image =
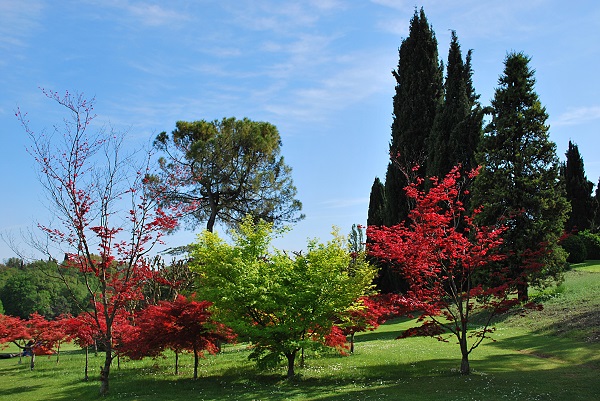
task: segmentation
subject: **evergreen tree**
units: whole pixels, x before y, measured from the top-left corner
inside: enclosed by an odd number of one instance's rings
[[[384,225],[385,211],[385,189],[383,184],[378,177],[376,177],[372,186],[370,196],[368,213],[367,220],[367,225],[370,226],[370,225],[379,226]]]
[[[415,174],[424,175],[426,170],[427,145],[437,110],[442,97],[443,69],[439,61],[437,43],[434,31],[428,22],[422,7],[420,12],[416,10],[410,22],[409,36],[403,40],[399,50],[399,61],[397,70],[392,72],[396,80],[395,94],[393,100],[393,112],[392,135],[390,146],[390,163],[386,177],[386,201],[387,225],[398,224],[406,219],[410,207],[403,189],[408,185],[415,165],[421,166]]]
[[[528,286],[544,284],[551,278],[559,278],[565,263],[565,252],[556,244],[562,233],[569,207],[563,184],[560,179],[560,165],[557,157],[555,144],[549,140],[547,120],[548,116],[534,89],[534,71],[529,66],[530,58],[522,53],[511,53],[506,56],[504,73],[500,77],[491,108],[491,121],[482,140],[478,155],[482,170],[475,182],[473,194],[473,205],[484,207],[478,217],[484,224],[492,224],[502,217],[509,228],[504,237],[503,251],[507,256],[503,266],[509,268],[515,276],[522,276],[523,280],[517,287],[519,299],[523,301],[527,300]],[[539,274],[524,276],[524,268],[531,263],[541,263],[543,267]]]
[[[445,177],[454,166],[461,164],[466,172],[476,167],[475,153],[482,134],[483,114],[482,109],[478,101],[479,97],[475,92],[472,81],[471,50],[467,54],[465,63],[463,60],[460,46],[456,33],[452,30],[452,37],[448,56],[447,73],[444,85],[444,99],[439,108],[435,119],[428,149],[427,170],[427,176]]]
[[[566,196],[571,205],[571,212],[565,226],[566,232],[577,231],[582,231],[590,228],[594,217],[594,202],[592,195],[594,184],[588,180],[585,174],[584,163],[578,149],[577,145],[569,141],[569,146],[566,154],[566,161],[563,166],[562,173],[566,188]]]

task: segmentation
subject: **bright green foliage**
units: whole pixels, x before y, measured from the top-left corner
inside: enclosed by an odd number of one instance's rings
[[[332,240],[324,244],[315,240],[309,241],[306,253],[297,253],[292,256],[284,252],[270,249],[270,244],[273,234],[273,224],[262,221],[255,222],[248,216],[239,227],[239,231],[232,233],[233,244],[228,244],[216,234],[206,231],[200,235],[192,250],[193,262],[190,268],[199,274],[199,296],[214,303],[215,318],[234,329],[242,339],[248,339],[253,345],[252,357],[262,366],[272,366],[286,356],[288,364],[288,376],[293,376],[295,356],[299,350],[320,345],[333,326],[332,317],[349,307],[369,289],[375,272],[367,263],[353,263],[347,244],[347,239],[335,233]]]
[[[444,98],[437,112],[429,142],[427,165],[427,175],[431,177],[445,177],[455,165],[463,165],[463,171],[470,171],[476,167],[475,153],[482,135],[483,112],[478,100],[479,96],[475,93],[472,80],[471,51],[467,53],[466,62],[463,62],[461,50],[456,33],[452,30],[452,38],[448,56],[447,73],[444,85]]]
[[[394,225],[406,219],[410,208],[403,188],[408,185],[413,167],[417,164],[421,166],[418,174],[422,176],[426,170],[427,145],[438,107],[442,99],[443,89],[442,85],[443,71],[438,56],[437,42],[435,34],[426,17],[423,8],[420,12],[416,10],[410,22],[409,35],[402,43],[399,50],[399,61],[397,69],[393,74],[396,80],[395,94],[393,100],[393,112],[392,135],[390,146],[391,160],[385,182],[387,209],[387,225]]]
[[[571,212],[565,226],[565,231],[569,232],[574,231],[582,231],[590,228],[594,219],[595,207],[594,201],[592,195],[594,184],[588,180],[585,174],[584,162],[579,152],[577,145],[569,141],[569,145],[566,154],[566,160],[561,171],[566,189],[566,196],[571,205]]]
[[[534,90],[534,72],[529,66],[530,58],[521,53],[511,53],[506,57],[504,73],[499,77],[499,86],[492,101],[492,117],[481,143],[479,158],[482,170],[475,182],[473,193],[473,205],[484,205],[478,217],[482,224],[492,224],[502,218],[509,229],[505,235],[503,248],[508,257],[505,262],[515,275],[522,275],[525,263],[541,263],[543,267],[539,275],[527,277],[527,283],[518,287],[520,299],[525,300],[527,296],[528,284],[543,284],[550,278],[559,278],[565,263],[566,254],[558,245],[558,240],[562,233],[569,207],[564,188],[559,176],[559,164],[554,143],[549,140],[546,111]]]
[[[300,212],[303,204],[295,198],[296,190],[291,177],[291,169],[280,155],[281,139],[276,126],[266,122],[257,122],[246,119],[225,118],[220,121],[178,122],[170,137],[165,131],[157,136],[155,145],[168,155],[159,161],[164,174],[157,190],[168,195],[173,204],[182,205],[193,226],[205,221],[207,230],[212,231],[217,220],[232,228],[248,214],[278,224],[298,221],[304,217]]]

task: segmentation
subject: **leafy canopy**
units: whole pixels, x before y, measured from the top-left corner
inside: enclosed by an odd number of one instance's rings
[[[356,300],[370,289],[375,270],[366,262],[354,263],[345,238],[334,232],[333,239],[326,243],[320,243],[316,240],[309,241],[306,253],[297,253],[290,255],[285,252],[271,249],[271,241],[274,233],[273,224],[262,221],[255,222],[249,215],[241,224],[239,230],[232,233],[233,244],[227,243],[216,234],[206,231],[200,235],[192,251],[193,261],[191,269],[199,274],[200,296],[214,303],[214,309],[216,318],[253,343],[255,349],[250,357],[267,366],[275,364],[284,356],[288,359],[288,376],[292,376],[295,354],[302,348],[317,346],[331,330],[334,316],[348,309]]]

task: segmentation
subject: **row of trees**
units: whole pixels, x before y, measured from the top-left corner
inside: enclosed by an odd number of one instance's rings
[[[406,187],[418,179],[426,191],[431,186],[425,177],[444,177],[453,166],[460,166],[463,173],[477,166],[482,167],[463,202],[468,210],[482,209],[475,217],[478,224],[488,226],[501,222],[507,227],[500,250],[506,257],[494,270],[508,265],[514,278],[523,275],[532,254],[543,268],[518,285],[519,300],[527,300],[529,284],[543,284],[553,279],[559,279],[567,256],[557,243],[565,228],[571,207],[568,200],[581,199],[579,194],[570,193],[568,198],[555,144],[549,139],[546,111],[534,90],[535,80],[529,57],[521,53],[509,53],[504,62],[505,66],[490,106],[482,107],[473,86],[472,77],[471,52],[463,59],[457,35],[453,32],[446,68],[446,76],[443,80],[443,64],[439,61],[435,34],[421,8],[411,19],[409,36],[400,45],[398,69],[394,73],[396,84],[389,164],[384,184],[377,177],[371,190],[367,225],[391,227],[410,224],[409,213],[415,206],[414,199],[407,195]],[[403,289],[402,282],[395,282],[389,264],[380,262],[383,271],[379,283],[381,289],[388,292]],[[565,174],[574,174],[570,164],[562,169]],[[585,187],[588,194],[592,187]]]
[[[164,153],[157,172],[151,168],[152,152],[122,156],[123,137],[114,133],[89,131],[94,116],[93,103],[78,95],[43,92],[69,112],[71,117],[51,133],[34,133],[23,113],[16,112],[32,142],[30,153],[35,157],[58,224],[40,228],[65,257],[58,271],[73,271],[86,292],[78,302],[79,315],[106,353],[101,373],[101,394],[108,393],[111,362],[122,353],[134,357],[157,354],[170,347],[177,352],[191,347],[197,358],[201,350],[215,351],[218,342],[231,340],[233,333],[253,344],[252,358],[266,366],[287,358],[289,376],[293,375],[296,355],[308,347],[341,345],[357,331],[375,326],[391,312],[421,311],[424,326],[405,334],[423,333],[441,335],[444,329],[456,336],[462,352],[461,372],[469,373],[468,355],[489,334],[491,319],[509,306],[527,299],[528,286],[558,277],[566,256],[557,245],[569,210],[554,144],[548,138],[547,115],[534,91],[534,73],[529,67],[529,58],[521,53],[509,53],[491,107],[481,108],[472,83],[471,52],[463,59],[456,34],[452,34],[445,81],[434,34],[422,9],[411,20],[409,37],[402,42],[396,78],[390,159],[385,182],[374,180],[368,217],[367,243],[371,258],[386,272],[396,274],[405,285],[405,295],[368,299],[376,270],[367,261],[356,235],[350,252],[344,238],[336,234],[330,243],[309,242],[306,253],[286,253],[269,247],[278,227],[302,218],[290,169],[280,155],[281,139],[271,124],[240,120],[178,122],[170,136],[163,132],[156,137],[155,146]],[[190,274],[176,264],[170,274],[162,274],[151,255],[165,233],[177,229],[179,221],[187,219],[193,226],[206,221],[206,231],[189,247],[191,272],[197,275],[198,301],[177,297],[183,282],[190,283]],[[174,331],[159,332],[153,324],[174,330],[196,324],[192,343],[169,343]],[[470,318],[479,307],[488,317],[472,345],[467,342]],[[217,221],[232,229],[232,245],[212,232]],[[75,295],[74,287],[65,274],[59,273],[66,288]],[[37,247],[50,256],[53,250],[40,241]],[[484,130],[484,113],[491,116]],[[401,287],[388,285],[387,290],[396,291]],[[173,298],[160,301],[164,292]]]

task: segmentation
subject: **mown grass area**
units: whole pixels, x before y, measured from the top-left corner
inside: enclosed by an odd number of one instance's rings
[[[579,265],[567,274],[563,287],[538,294],[539,299],[544,299],[545,310],[532,312],[524,317],[509,317],[500,323],[494,336],[495,342],[487,341],[472,353],[471,364],[474,373],[466,377],[459,374],[460,352],[454,341],[443,343],[430,338],[395,339],[399,332],[415,323],[407,319],[399,319],[382,326],[376,331],[356,335],[356,354],[345,357],[333,354],[308,355],[305,368],[297,368],[298,376],[292,381],[284,380],[285,368],[260,373],[247,358],[249,352],[244,345],[226,346],[223,353],[201,360],[200,379],[192,380],[193,359],[189,356],[182,357],[179,377],[173,374],[173,356],[160,360],[122,361],[119,369],[115,362],[111,375],[110,400],[390,400],[600,400],[600,343],[597,336],[600,320],[593,320],[600,308],[600,262]],[[90,357],[90,382],[83,382],[84,355],[81,350],[71,348],[61,354],[60,364],[56,364],[55,357],[38,357],[35,371],[29,371],[27,359],[21,365],[16,358],[0,360],[0,400],[90,400],[98,398],[98,377],[102,356]]]

